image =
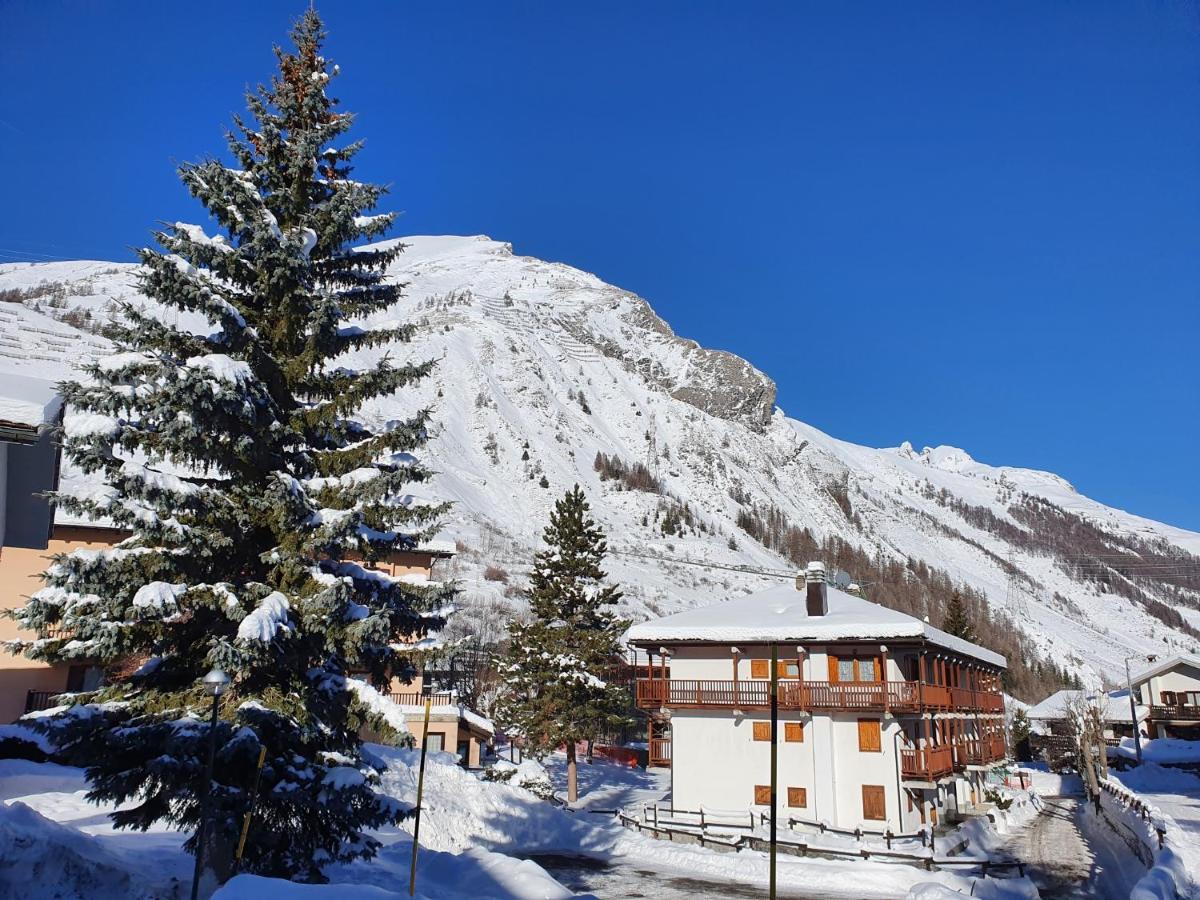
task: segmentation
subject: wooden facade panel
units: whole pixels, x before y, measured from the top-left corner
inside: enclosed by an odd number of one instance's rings
[[[751,677],[758,679],[766,679],[770,677],[770,665],[769,660],[761,659],[750,660],[751,664]]]
[[[760,721],[756,721],[752,723],[752,733],[754,741],[771,741],[771,726],[770,722]]]
[[[803,723],[797,722],[786,722],[784,729],[784,736],[785,742],[804,742],[804,727]]]
[[[754,792],[754,805],[771,806],[771,790],[769,785],[755,785]]]
[[[787,799],[789,807],[798,808],[807,808],[807,795],[806,788],[800,787],[787,787]]]

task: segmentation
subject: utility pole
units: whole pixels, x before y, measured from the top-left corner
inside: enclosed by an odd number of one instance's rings
[[[772,643],[771,652],[770,712],[771,734],[770,765],[770,800],[771,808],[769,854],[769,899],[776,900],[777,813],[777,791],[778,737],[777,733],[778,719],[778,646]]]
[[[1132,726],[1135,745],[1136,759],[1139,766],[1142,762],[1142,752],[1136,700],[1133,690],[1129,662],[1132,657],[1126,656],[1124,661],[1127,679],[1127,689],[1129,693]]]

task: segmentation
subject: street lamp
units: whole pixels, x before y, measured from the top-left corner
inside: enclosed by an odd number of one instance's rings
[[[202,785],[200,819],[197,837],[194,874],[191,895],[191,900],[197,900],[200,880],[203,866],[204,849],[206,844],[211,790],[216,748],[216,728],[221,697],[230,681],[229,677],[221,670],[214,668],[203,677],[202,682],[205,692],[213,698],[209,730],[209,746],[204,781]]]

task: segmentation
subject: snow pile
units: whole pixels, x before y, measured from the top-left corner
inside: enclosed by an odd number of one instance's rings
[[[0,421],[32,428],[36,428],[55,421],[62,406],[62,401],[54,381],[0,371]]]
[[[1112,774],[1109,780],[1135,793],[1140,800],[1151,808],[1149,822],[1125,803],[1123,796],[1102,795],[1105,809],[1121,817],[1129,829],[1140,835],[1143,841],[1154,852],[1154,865],[1138,885],[1132,896],[1137,900],[1142,900],[1194,896],[1200,891],[1200,778],[1192,772],[1147,763],[1134,769]],[[1160,849],[1157,844],[1157,829],[1164,831],[1164,846]]]
[[[1142,760],[1147,763],[1169,764],[1200,763],[1200,741],[1192,741],[1168,738],[1159,738],[1150,740],[1141,740]],[[1128,759],[1136,759],[1136,747],[1132,737],[1124,737],[1118,747],[1110,748],[1109,752],[1117,754]]]

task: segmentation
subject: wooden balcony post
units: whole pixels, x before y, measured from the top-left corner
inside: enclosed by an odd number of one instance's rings
[[[807,710],[809,706],[805,693],[804,665],[807,654],[806,649],[802,646],[797,646],[797,704],[800,709]]]
[[[734,707],[739,706],[739,665],[740,649],[732,646],[731,650],[733,673],[733,703]]]
[[[918,695],[920,711],[924,713],[925,702],[924,689],[926,678],[926,655],[924,650],[921,650],[918,657]]]
[[[881,659],[881,684],[883,695],[883,708],[885,713],[890,712],[890,694],[888,686],[888,649],[886,645],[880,645]]]

